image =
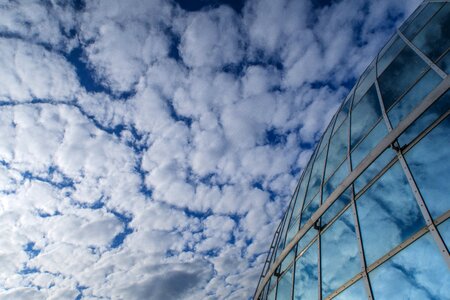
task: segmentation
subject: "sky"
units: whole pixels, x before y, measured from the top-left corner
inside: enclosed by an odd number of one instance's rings
[[[1,0],[0,9],[0,299],[249,299],[254,293],[271,240],[302,171],[327,124],[354,83],[402,21],[416,8],[420,1],[309,0],[187,1],[141,0],[65,1]]]

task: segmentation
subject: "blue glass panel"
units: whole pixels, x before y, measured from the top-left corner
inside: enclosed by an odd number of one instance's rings
[[[287,272],[283,274],[280,280],[278,285],[277,298],[279,300],[287,300],[291,299],[292,295],[293,279],[293,268],[291,267]]]
[[[327,147],[329,139],[333,128],[333,124],[335,120],[334,116],[332,120],[326,130],[324,134],[323,135],[320,146],[318,151],[319,151],[318,153],[322,152],[326,145]]]
[[[325,184],[323,188],[323,202],[326,201],[326,200],[337,187],[346,177],[349,173],[349,165],[347,160],[341,164],[338,169],[330,178]]]
[[[361,271],[361,265],[358,250],[359,252],[352,211],[350,207],[321,235],[321,243],[322,291],[323,299],[336,289],[349,280],[354,276]]]
[[[323,172],[325,159],[327,152],[325,148],[317,157],[312,170],[310,180],[308,187],[307,195],[305,199],[305,205],[307,205],[316,194],[317,193],[322,182]]]
[[[358,86],[355,91],[354,101],[354,105],[356,105],[362,97],[366,94],[367,90],[371,87],[375,80],[376,75],[375,72],[375,61],[373,61],[364,72],[361,76],[358,83]]]
[[[294,296],[295,300],[318,300],[318,252],[317,241],[305,252],[305,254],[298,259],[296,263],[295,275]]]
[[[443,80],[438,74],[432,70],[429,70],[414,87],[409,90],[407,94],[388,111],[388,116],[391,122],[393,128],[397,127],[398,123],[406,117],[421,101]]]
[[[450,117],[447,117],[436,127],[414,146],[411,150],[406,153],[405,158],[409,166],[415,180],[424,199],[432,217],[435,218],[446,212],[450,207],[450,186],[449,182],[450,174],[450,148],[449,144],[450,138]]]
[[[444,57],[440,59],[437,63],[437,64],[442,70],[448,74],[450,74],[450,51],[448,51],[444,56]]]
[[[328,156],[325,169],[325,181],[332,174],[342,161],[346,158],[347,154],[348,145],[349,123],[348,117],[342,124],[335,134],[331,137],[329,150],[328,152]]]
[[[373,294],[375,299],[415,299],[426,300],[449,299],[450,293],[450,273],[444,260],[429,233],[403,250],[370,273],[369,273]]]
[[[411,42],[422,51],[426,55],[432,60],[435,61],[450,47],[450,3],[443,6],[416,36]]]
[[[355,189],[356,194],[372,180],[395,156],[395,153],[392,149],[388,148],[356,179],[354,183]]]
[[[437,227],[440,234],[446,245],[447,249],[449,249],[450,247],[450,219],[448,219],[443,223],[441,224]]]
[[[294,219],[288,232],[287,231],[286,244],[288,244],[289,243],[298,231],[299,227],[299,217],[295,218],[297,219]]]
[[[380,52],[379,55],[378,64],[377,69],[378,75],[382,73],[390,64],[405,47],[406,45],[396,34]]]
[[[373,85],[367,93],[361,100],[356,107],[354,105],[351,115],[351,148],[353,148],[363,137],[381,117],[381,111],[375,87]]]
[[[443,3],[430,3],[420,11],[415,11],[408,19],[400,28],[401,32],[410,40],[416,35],[436,12],[442,7]]]
[[[322,216],[321,218],[322,224],[322,226],[324,226],[330,222],[342,209],[350,203],[351,199],[351,187],[350,187],[339,196],[336,200],[325,212]]]
[[[354,150],[351,154],[352,164],[353,169],[356,168],[359,164],[375,147],[386,135],[388,132],[384,120],[380,120],[377,125]]]
[[[370,265],[382,256],[408,238],[425,225],[425,223],[418,206],[398,161],[370,187],[356,202],[358,211],[358,216],[367,265]]]
[[[297,196],[296,202],[293,211],[293,217],[294,217],[298,216],[303,207],[304,200],[306,192],[306,190],[310,175],[312,162],[310,162],[308,166],[304,172],[305,172],[305,174],[302,178]]]
[[[305,247],[317,236],[317,230],[313,228],[310,228],[306,233],[299,241],[297,245],[298,252],[296,253],[300,254]]]
[[[421,115],[398,139],[401,145],[406,145],[411,141],[432,123],[440,117],[443,113],[447,112],[450,108],[450,91],[448,91],[442,96]]]
[[[352,101],[351,100],[352,96],[352,92],[350,92],[350,93],[338,114],[336,118],[336,121],[333,130],[333,135],[348,115],[350,107]]]
[[[319,192],[316,196],[307,207],[306,207],[302,213],[301,219],[301,223],[300,228],[302,228],[306,222],[310,219],[312,215],[316,212],[320,205],[320,194]]]
[[[271,290],[268,295],[268,300],[275,300],[276,292],[276,288],[275,288]]]
[[[295,257],[296,251],[296,247],[293,247],[286,257],[284,259],[281,264],[281,273],[285,271],[293,261]]]
[[[333,299],[334,300],[359,300],[368,299],[367,293],[364,287],[364,285],[363,280],[358,280],[358,281],[346,289]]]
[[[379,77],[378,80],[382,97],[386,110],[389,109],[394,102],[413,85],[416,80],[428,67],[428,66],[413,50],[406,46],[401,52]]]

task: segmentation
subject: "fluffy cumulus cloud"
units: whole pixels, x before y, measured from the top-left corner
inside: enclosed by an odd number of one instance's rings
[[[11,1],[0,6],[0,299],[248,299],[253,295],[272,236],[312,150],[333,114],[359,75],[399,24],[417,5],[419,1],[289,1],[251,0],[231,3],[184,1],[137,0],[129,1]]]

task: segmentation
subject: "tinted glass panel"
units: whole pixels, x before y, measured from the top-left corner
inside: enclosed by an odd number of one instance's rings
[[[447,249],[449,249],[450,247],[450,219],[447,219],[446,221],[438,226],[438,230],[440,234],[446,245]]]
[[[447,52],[443,58],[439,60],[437,64],[445,73],[450,74],[450,52]]]
[[[418,47],[422,52],[428,56],[431,60],[436,61],[450,46],[450,4],[447,4],[436,13],[436,14],[425,26],[417,35],[412,41],[414,45]]]
[[[386,68],[394,59],[406,45],[396,34],[392,39],[381,51],[379,55],[379,57],[377,69],[378,75],[382,73]]]
[[[295,205],[293,211],[293,215],[294,217],[298,216],[300,212],[302,209],[305,196],[306,192],[307,185],[309,180],[311,169],[311,162],[310,164],[305,171],[305,175],[303,176],[302,181],[300,184],[299,190],[297,194],[296,204]]]
[[[349,110],[351,103],[351,96],[347,96],[349,97],[346,100],[346,101],[336,117],[336,121],[335,125],[333,129],[333,135],[339,127],[346,118],[348,115]],[[351,93],[352,95],[352,92]]]
[[[355,193],[357,193],[373,179],[395,156],[395,152],[389,148],[388,148],[356,179],[354,183],[355,189]]]
[[[272,289],[269,293],[268,298],[268,300],[275,300],[276,290],[276,288]]]
[[[325,148],[318,156],[314,164],[312,171],[308,189],[306,198],[305,203],[308,204],[309,202],[315,195],[317,193],[322,182],[324,163],[327,152]]]
[[[305,247],[317,236],[317,230],[316,230],[313,228],[312,228],[307,231],[307,232],[299,241],[297,245],[298,251],[297,253],[300,254]]]
[[[282,300],[287,299],[285,300],[291,299],[292,290],[293,282],[292,283],[293,277],[293,267],[289,268],[289,269],[281,278],[278,285],[277,298],[278,300]]]
[[[322,152],[322,151],[328,143],[332,129],[333,129],[333,125],[334,119],[333,119],[328,126],[328,127],[325,132],[322,138],[322,140],[319,149],[319,153]]]
[[[286,244],[288,244],[290,242],[297,232],[299,228],[299,217],[292,221],[291,228],[290,228],[287,234],[286,240]]]
[[[405,155],[406,160],[422,195],[433,218],[435,218],[446,212],[450,207],[450,152],[450,148],[449,144],[450,138],[450,117],[447,117],[415,146]]]
[[[401,145],[406,145],[425,129],[433,122],[439,118],[443,113],[447,112],[450,108],[450,91],[448,91],[423,113],[398,139]]]
[[[350,279],[359,272],[361,271],[360,259],[358,253],[358,247],[351,207],[339,217],[323,234],[321,238],[321,249],[322,253],[321,257],[322,277],[322,296],[325,297]]]
[[[299,258],[296,263],[295,276],[294,299],[299,300],[318,300],[318,260],[317,241],[309,247],[304,255]]]
[[[434,299],[449,299],[450,291],[450,273],[442,256],[439,252],[437,247],[429,234],[428,234],[418,240],[370,273],[369,275],[375,300],[376,299]]]
[[[314,213],[319,208],[320,204],[320,194],[317,194],[316,196],[311,202],[305,209],[302,213],[301,222],[300,228],[301,227],[303,227],[305,223],[309,220]]]
[[[330,178],[325,184],[323,190],[323,201],[327,201],[326,200],[337,187],[346,177],[349,173],[349,165],[347,160],[345,160],[338,169]]]
[[[293,261],[293,260],[295,256],[295,251],[296,247],[293,247],[286,257],[284,259],[281,264],[281,273],[285,271]]]
[[[349,121],[348,117],[337,131],[331,138],[330,143],[330,147],[328,153],[328,155],[325,172],[325,179],[329,179],[328,178],[345,158],[347,156],[349,127],[348,129]]]
[[[322,223],[322,227],[329,223],[344,207],[350,203],[351,199],[351,188],[350,186],[344,193],[339,196],[336,200],[326,211],[322,216],[321,219]]]
[[[353,168],[356,168],[361,161],[368,155],[383,138],[388,132],[384,120],[380,120],[380,121],[377,125],[365,138],[356,148],[351,154]]]
[[[375,77],[375,61],[373,61],[361,76],[361,77],[359,81],[357,89],[355,91],[354,101],[354,105],[359,102],[359,101],[366,93],[369,88],[374,83]]]
[[[351,118],[351,144],[352,148],[358,143],[369,130],[377,121],[381,116],[381,112],[376,91],[375,86],[372,86],[367,93],[361,100],[356,107],[353,108]]]
[[[389,109],[394,102],[414,83],[421,73],[425,71],[428,67],[428,66],[419,56],[415,54],[413,50],[406,46],[398,56],[386,69],[381,75],[378,80],[381,93],[386,109]]]
[[[400,28],[403,34],[410,40],[416,35],[436,12],[442,7],[443,3],[429,3],[424,9],[419,12],[412,15]]]
[[[425,225],[425,223],[418,206],[399,163],[396,163],[371,186],[357,201],[358,215],[367,264],[371,264],[409,237]]]
[[[442,78],[436,74],[433,70],[429,70],[414,87],[410,90],[408,92],[399,102],[394,105],[390,111],[388,111],[388,116],[391,122],[393,128],[397,127],[398,123],[402,120],[428,95],[442,80]]]
[[[365,290],[363,281],[359,280],[351,286],[338,295],[338,296],[332,299],[336,300],[359,300],[368,299],[367,294]]]

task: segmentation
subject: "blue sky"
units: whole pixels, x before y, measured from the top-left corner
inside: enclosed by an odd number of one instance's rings
[[[272,236],[312,150],[332,116],[358,77],[401,22],[413,11],[420,1],[286,1],[257,0],[241,1],[164,1],[156,0],[63,2],[49,1],[11,1],[0,5],[0,285],[0,299],[247,299],[253,295]]]

